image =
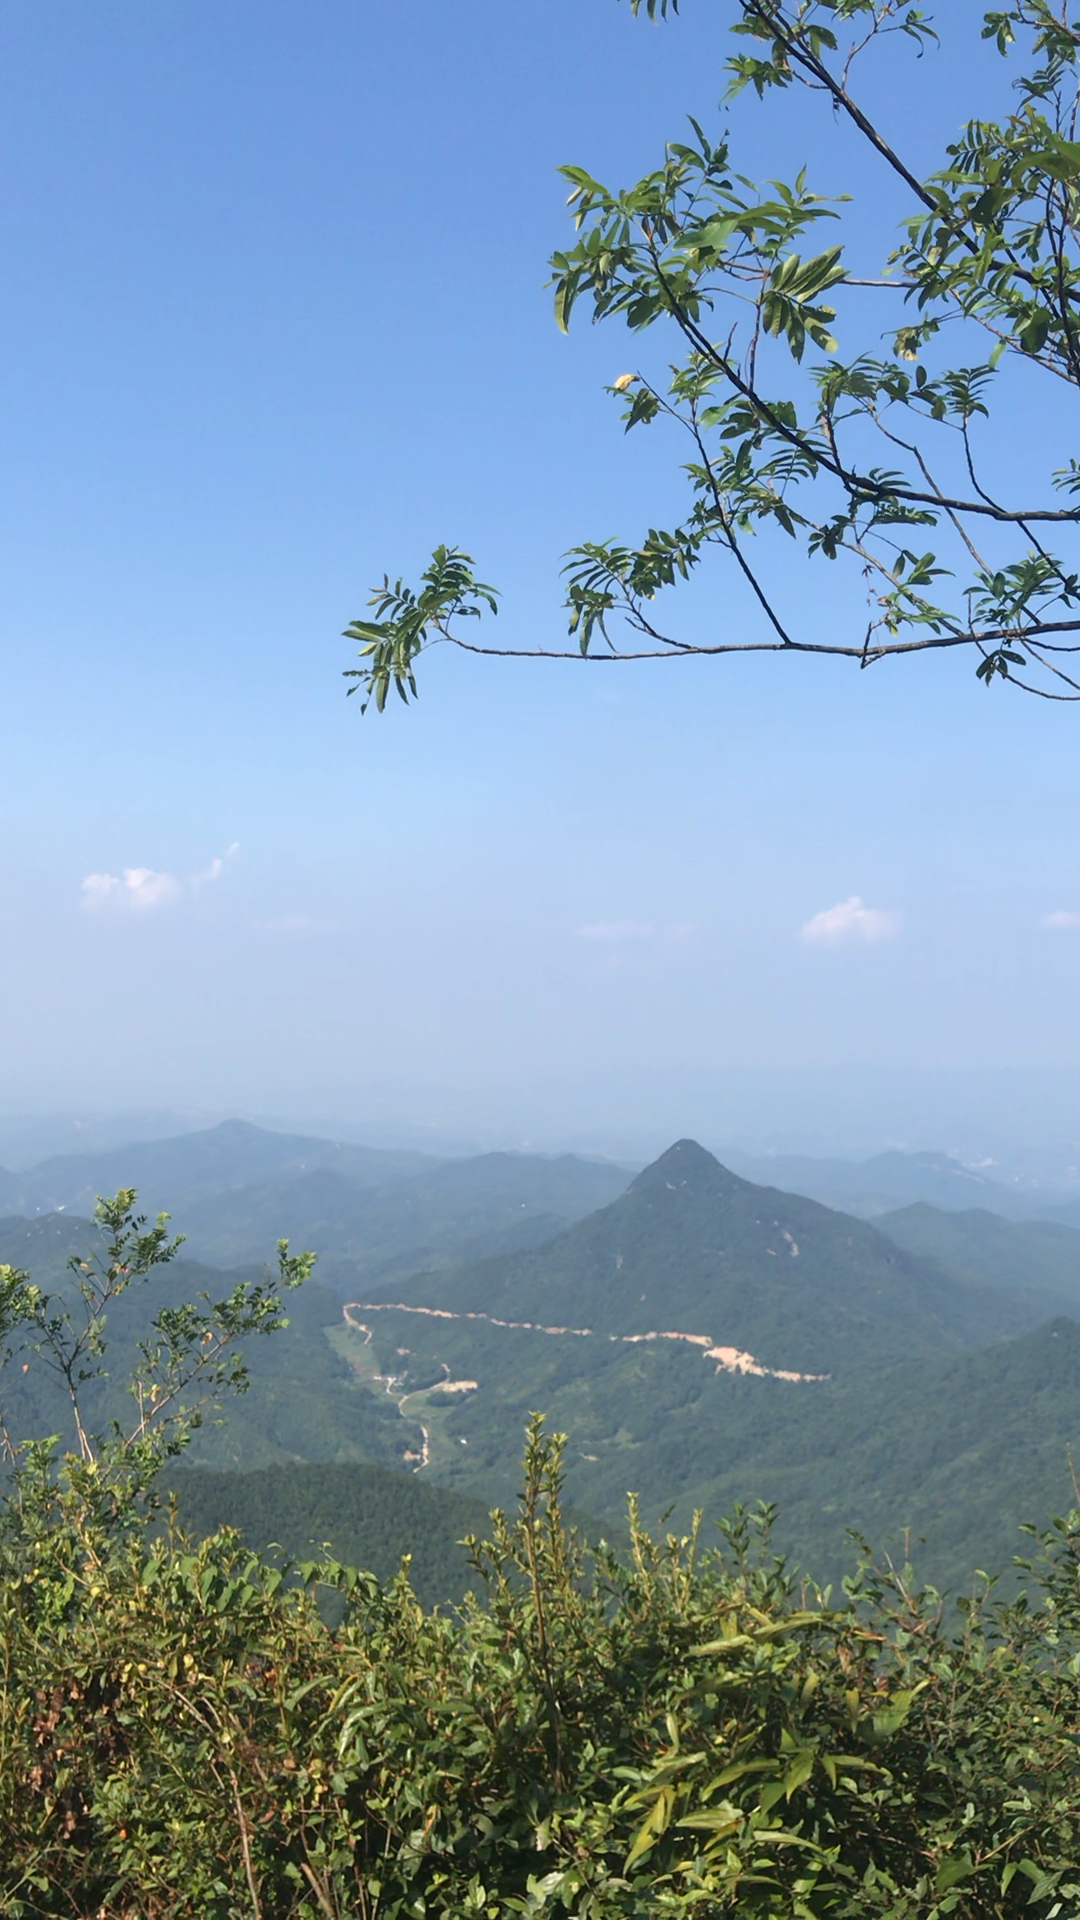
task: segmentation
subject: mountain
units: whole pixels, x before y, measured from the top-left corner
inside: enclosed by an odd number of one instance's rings
[[[136,1141],[92,1155],[68,1155],[50,1159],[21,1174],[0,1169],[0,1213],[30,1215],[66,1210],[89,1214],[98,1194],[111,1194],[123,1185],[137,1187],[141,1206],[148,1212],[169,1211],[176,1219],[199,1198],[258,1183],[292,1177],[316,1168],[331,1168],[360,1187],[378,1186],[421,1171],[437,1163],[418,1153],[382,1150],[271,1132],[236,1119],[208,1129],[162,1140]]]
[[[852,1565],[846,1534],[855,1527],[879,1549],[904,1559],[906,1532],[920,1579],[964,1586],[976,1565],[1007,1571],[1023,1543],[1017,1528],[1074,1505],[1068,1449],[1080,1447],[1080,1325],[1064,1318],[988,1347],[875,1364],[821,1381],[780,1380],[718,1369],[686,1342],[601,1340],[386,1313],[367,1317],[372,1339],[353,1333],[357,1363],[398,1372],[398,1390],[425,1424],[432,1480],[502,1505],[513,1501],[522,1429],[532,1407],[544,1408],[550,1428],[567,1434],[567,1485],[573,1503],[616,1525],[623,1518],[628,1490],[638,1491],[647,1522],[684,1529],[697,1507],[711,1524],[738,1503],[775,1502],[779,1508],[775,1541],[820,1580],[837,1578]],[[467,1391],[420,1391],[443,1370]]]
[[[1074,1198],[1045,1208],[1032,1209],[1033,1214],[1036,1210],[1040,1217],[1076,1229],[1080,1229],[1080,1201]]]
[[[83,1257],[95,1240],[93,1225],[85,1217],[64,1213],[53,1213],[30,1219],[20,1216],[0,1218],[0,1262],[29,1272],[36,1283],[53,1288],[63,1280],[69,1260],[75,1256]]]
[[[562,1228],[610,1202],[627,1187],[629,1172],[612,1164],[568,1155],[550,1158],[526,1154],[492,1153],[431,1167],[378,1189],[362,1186],[333,1167],[323,1166],[291,1178],[214,1195],[188,1205],[182,1222],[191,1248],[200,1258],[223,1264],[269,1256],[279,1235],[320,1253],[322,1279],[348,1292],[364,1272],[427,1266],[453,1258],[475,1258],[548,1240]]]
[[[164,1141],[136,1142],[103,1154],[52,1159],[23,1174],[0,1171],[0,1213],[30,1219],[90,1214],[97,1195],[135,1185],[141,1211],[168,1210],[190,1256],[220,1267],[273,1258],[279,1237],[320,1254],[320,1279],[353,1292],[365,1273],[435,1266],[459,1258],[474,1259],[537,1244],[619,1195],[630,1174],[612,1163],[579,1157],[494,1153],[441,1163],[412,1152],[393,1152],[275,1133],[235,1120],[207,1130]]]
[[[288,1331],[250,1346],[251,1391],[196,1433],[184,1467],[245,1469],[371,1461],[396,1471],[402,1488],[432,1484],[486,1503],[515,1500],[522,1428],[536,1406],[567,1436],[568,1493],[574,1505],[618,1526],[633,1487],[653,1523],[671,1506],[679,1526],[698,1504],[715,1518],[740,1499],[779,1501],[778,1541],[822,1578],[845,1567],[844,1529],[851,1524],[902,1553],[905,1527],[928,1536],[920,1573],[957,1582],[977,1559],[1008,1565],[1018,1522],[1071,1502],[1066,1447],[1080,1442],[1080,1330],[1072,1316],[1037,1325],[1068,1282],[1068,1229],[1017,1228],[990,1215],[903,1210],[894,1229],[967,1263],[957,1271],[859,1220],[740,1178],[691,1141],[680,1141],[613,1200],[538,1248],[376,1279],[348,1299],[312,1283],[292,1298]],[[122,1411],[125,1362],[155,1306],[229,1287],[234,1275],[179,1260],[152,1287],[133,1289],[110,1317],[110,1380],[97,1390],[94,1419]],[[0,1223],[0,1253],[50,1281],[92,1237],[88,1225],[65,1215]],[[19,1434],[63,1431],[64,1405],[36,1363],[24,1376],[19,1358],[5,1373],[5,1412]],[[523,1168],[473,1163],[473,1178],[519,1210]],[[546,1163],[549,1183],[584,1181],[580,1168]],[[317,1528],[332,1540],[348,1523],[344,1505],[334,1525]],[[256,1501],[260,1529],[273,1504],[269,1490]],[[1049,1249],[1035,1285],[1032,1248]],[[304,1479],[286,1510],[302,1511]]]
[[[1018,1299],[1030,1298],[1037,1304],[1040,1317],[1048,1319],[1059,1313],[1080,1313],[1080,1232],[1077,1228],[1046,1220],[1011,1222],[983,1209],[947,1213],[922,1203],[881,1215],[875,1222],[877,1229],[911,1253],[934,1260],[974,1284],[1011,1290]]]
[[[452,1272],[381,1282],[369,1296],[464,1313],[590,1329],[598,1335],[638,1335],[675,1329],[748,1351],[772,1369],[834,1374],[867,1363],[956,1347],[1017,1327],[1015,1303],[949,1277],[938,1265],[906,1252],[870,1225],[807,1199],[754,1185],[727,1170],[695,1141],[680,1141],[634,1179],[621,1197],[538,1249],[457,1267]]]
[[[1014,1284],[1014,1272],[962,1274],[896,1245],[870,1224],[738,1178],[693,1142],[683,1140],[637,1177],[622,1197],[537,1250],[374,1287],[347,1311],[333,1344],[362,1377],[395,1376],[395,1392],[423,1424],[433,1479],[500,1502],[512,1498],[519,1436],[530,1409],[541,1406],[568,1437],[569,1486],[575,1503],[614,1521],[633,1486],[653,1520],[672,1502],[681,1523],[697,1503],[716,1516],[738,1499],[780,1500],[780,1539],[817,1571],[843,1569],[845,1527],[860,1524],[877,1539],[924,1527],[930,1540],[924,1572],[959,1579],[964,1553],[978,1551],[968,1492],[994,1553],[1008,1565],[1019,1520],[1069,1502],[1065,1449],[1080,1425],[1069,1380],[1080,1334],[1068,1319],[1037,1330],[1054,1292]],[[1038,1384],[1052,1359],[1058,1369],[1047,1388]]]
[[[28,1114],[0,1113],[0,1167],[19,1169],[33,1168],[48,1158],[73,1155],[86,1156],[137,1141],[156,1140],[202,1129],[215,1122],[211,1114],[173,1109],[144,1110],[127,1113],[100,1113],[84,1110],[81,1114],[40,1112]]]
[[[943,1210],[988,1209],[1009,1217],[1025,1218],[1043,1214],[1062,1200],[1060,1195],[1010,1187],[942,1152],[884,1152],[860,1162],[796,1155],[750,1156],[734,1151],[725,1156],[734,1169],[750,1180],[802,1194],[844,1211],[871,1218],[898,1207],[923,1202]]]

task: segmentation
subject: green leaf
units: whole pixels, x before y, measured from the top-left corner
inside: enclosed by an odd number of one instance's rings
[[[945,1892],[964,1879],[970,1877],[974,1869],[970,1852],[964,1854],[948,1857],[942,1861],[935,1877],[935,1890],[940,1893]]]
[[[1036,355],[1040,353],[1050,332],[1051,316],[1045,308],[1035,308],[1020,329],[1018,335],[1019,344],[1025,353]]]

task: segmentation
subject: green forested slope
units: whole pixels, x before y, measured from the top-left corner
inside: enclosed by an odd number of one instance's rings
[[[1056,1301],[1056,1311],[1080,1310],[1080,1232],[1077,1228],[1046,1220],[1008,1221],[982,1208],[950,1213],[922,1203],[881,1215],[875,1223],[879,1230],[911,1253],[934,1260],[972,1282],[1013,1292],[1017,1297],[1040,1295],[1040,1307]]]
[[[279,1234],[318,1251],[324,1276],[346,1291],[364,1274],[410,1263],[415,1268],[537,1243],[609,1202],[626,1188],[630,1172],[610,1163],[568,1155],[550,1158],[536,1155],[493,1153],[445,1163],[378,1189],[359,1184],[335,1168],[317,1167],[290,1178],[208,1197],[186,1208],[185,1230],[198,1257],[224,1264],[269,1256]]]
[[[781,1418],[767,1434],[759,1428],[752,1458],[720,1460],[682,1495],[682,1512],[705,1498],[713,1514],[750,1495],[780,1503],[779,1536],[805,1566],[833,1578],[843,1569],[845,1532],[854,1527],[879,1547],[888,1543],[895,1559],[905,1558],[906,1534],[919,1577],[963,1589],[977,1566],[1007,1573],[1024,1544],[1018,1530],[1023,1522],[1043,1523],[1077,1503],[1069,1453],[1080,1449],[1080,1324],[1062,1318],[1018,1338],[927,1365],[905,1365],[838,1386],[818,1403],[815,1419]]]
[[[1036,1323],[1059,1296],[1019,1283],[1005,1258],[958,1276],[856,1220],[735,1178],[693,1143],[680,1143],[613,1204],[533,1252],[398,1280],[384,1291],[437,1313],[351,1309],[368,1331],[346,1327],[339,1299],[315,1282],[289,1297],[290,1327],[271,1341],[250,1343],[251,1391],[195,1433],[184,1466],[250,1470],[291,1463],[375,1462],[397,1470],[428,1457],[422,1476],[401,1476],[402,1487],[435,1483],[487,1503],[512,1499],[522,1427],[536,1406],[570,1436],[567,1461],[574,1504],[618,1525],[633,1488],[653,1519],[672,1501],[683,1518],[697,1502],[716,1517],[735,1500],[770,1498],[782,1506],[778,1537],[818,1571],[839,1565],[847,1524],[895,1540],[907,1526],[928,1534],[926,1571],[959,1580],[971,1555],[1008,1562],[1016,1523],[1067,1501],[1066,1458],[1080,1400],[1076,1326],[1065,1320],[1015,1340],[999,1336]],[[90,1396],[92,1418],[120,1412],[126,1359],[157,1306],[230,1288],[236,1276],[180,1260],[150,1286],[127,1293],[108,1326],[115,1353],[111,1380]],[[0,1223],[0,1253],[54,1284],[70,1252],[88,1248],[93,1229],[67,1215]],[[36,1363],[7,1370],[5,1413],[16,1433],[66,1432],[66,1411],[55,1386]],[[639,1337],[673,1329],[751,1352],[766,1365],[829,1377],[783,1381],[721,1371],[700,1344]],[[495,1325],[487,1314],[559,1327],[593,1327],[589,1336]],[[976,1228],[1000,1247],[1013,1228],[975,1215]],[[971,1216],[956,1215],[949,1229],[971,1235]],[[1044,1244],[1061,1250],[1060,1228]]]
[[[976,1563],[1008,1567],[1019,1546],[1017,1526],[1068,1506],[1073,1498],[1066,1449],[1080,1446],[1080,1328],[1065,1319],[983,1349],[883,1363],[814,1384],[716,1374],[695,1348],[663,1342],[624,1345],[388,1314],[373,1337],[384,1355],[408,1341],[411,1354],[395,1362],[419,1382],[434,1378],[440,1365],[477,1381],[476,1391],[422,1402],[431,1437],[431,1477],[495,1502],[512,1498],[516,1443],[532,1407],[543,1406],[553,1426],[568,1433],[568,1484],[574,1503],[613,1524],[623,1516],[628,1491],[640,1492],[650,1522],[671,1506],[680,1525],[701,1505],[715,1521],[735,1503],[763,1499],[779,1503],[778,1541],[823,1579],[844,1567],[846,1528],[854,1525],[901,1554],[904,1529],[927,1539],[918,1561],[924,1577],[963,1584]]]
[[[357,1571],[327,1564],[297,1582],[227,1532],[193,1545],[106,1498],[98,1477],[19,1504],[0,1531],[5,1685],[0,1690],[0,1910],[18,1920],[137,1914],[152,1920],[375,1916],[543,1915],[608,1920],[754,1914],[758,1920],[1024,1920],[1065,1920],[1080,1896],[1075,1714],[1080,1645],[1080,1512],[1034,1542],[1025,1593],[1007,1606],[977,1591],[962,1614],[881,1565],[861,1567],[850,1590],[825,1592],[773,1558],[763,1526],[738,1516],[722,1538],[653,1540],[638,1527],[625,1560],[586,1554],[561,1525],[559,1454],[533,1426],[515,1518],[494,1522],[480,1554],[487,1603],[425,1614],[403,1581],[386,1588]]]
[[[714,1341],[751,1351],[770,1368],[836,1373],[873,1362],[957,1347],[1031,1324],[1032,1306],[1005,1293],[971,1287],[929,1261],[899,1248],[870,1225],[795,1196],[752,1185],[731,1173],[693,1141],[682,1141],[634,1179],[624,1196],[538,1250],[376,1287],[370,1297],[592,1329],[604,1335],[668,1329],[709,1334]]]
[[[391,1469],[353,1463],[309,1465],[289,1463],[252,1472],[173,1470],[165,1478],[177,1497],[182,1527],[202,1537],[225,1525],[239,1529],[248,1543],[261,1551],[277,1545],[291,1558],[310,1558],[326,1545],[337,1560],[364,1568],[386,1582],[394,1576],[405,1553],[411,1555],[410,1582],[425,1606],[458,1598],[476,1584],[461,1542],[468,1533],[486,1534],[489,1512],[484,1502]]]

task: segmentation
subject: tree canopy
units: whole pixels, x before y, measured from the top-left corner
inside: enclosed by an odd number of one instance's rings
[[[841,120],[863,148],[851,194],[823,195],[807,171],[760,186],[741,172],[729,138],[691,121],[686,139],[668,143],[659,166],[626,190],[606,187],[579,164],[564,166],[577,241],[551,257],[556,321],[564,331],[582,310],[639,335],[662,328],[664,373],[632,367],[610,383],[626,430],[668,426],[686,478],[686,509],[676,525],[649,527],[636,544],[586,539],[564,557],[568,635],[562,644],[504,647],[477,638],[476,619],[498,611],[498,590],[478,578],[468,552],[439,545],[416,586],[386,576],[346,635],[360,644],[348,687],[381,710],[390,691],[415,698],[417,656],[441,641],[478,653],[614,660],[762,652],[842,656],[865,668],[886,657],[962,647],[987,687],[1002,680],[1050,700],[1080,700],[1080,580],[1072,558],[1080,507],[1080,459],[1051,445],[1068,420],[1061,386],[1080,387],[1080,139],[1080,23],[1070,23],[1065,0],[1026,0],[966,17],[959,29],[1011,61],[1011,110],[1003,118],[969,117],[925,178],[902,145],[918,114],[921,65],[939,46],[933,18],[899,0],[735,0],[726,98],[752,91],[764,102],[805,88],[821,114]],[[720,562],[706,630],[676,631],[659,601],[709,561]],[[914,57],[884,125],[862,104],[866,62],[887,47]],[[1009,487],[1009,424],[1040,418],[1049,451],[1039,484]],[[803,615],[827,562],[854,574],[827,637]],[[630,0],[631,11],[658,20],[677,13],[679,0]],[[790,563],[767,536],[778,531],[793,543]],[[908,208],[897,227],[891,189]]]

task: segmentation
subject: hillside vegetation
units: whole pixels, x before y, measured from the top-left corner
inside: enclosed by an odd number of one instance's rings
[[[1062,1292],[952,1270],[922,1255],[902,1251],[874,1226],[739,1179],[687,1141],[644,1171],[618,1201],[535,1251],[373,1289],[333,1343],[361,1380],[394,1375],[403,1407],[427,1424],[432,1478],[490,1501],[510,1498],[515,1440],[532,1407],[542,1406],[568,1435],[567,1471],[574,1501],[614,1523],[631,1489],[654,1519],[670,1506],[684,1525],[697,1504],[717,1518],[737,1499],[778,1502],[777,1538],[824,1579],[843,1568],[848,1525],[901,1553],[906,1533],[924,1575],[964,1588],[977,1564],[1010,1562],[1021,1519],[1058,1508],[1071,1496],[1066,1449],[1080,1440],[1078,1328],[1060,1315]],[[642,1337],[676,1331],[772,1368],[828,1377],[789,1381],[729,1369],[695,1341]],[[442,1377],[475,1381],[475,1389],[441,1399],[429,1388]]]
[[[385,1281],[370,1296],[464,1312],[479,1312],[513,1321],[536,1320],[619,1335],[678,1328],[750,1351],[771,1368],[836,1375],[885,1356],[929,1355],[1015,1326],[1013,1303],[947,1277],[936,1264],[907,1253],[870,1225],[805,1199],[754,1185],[731,1173],[694,1141],[681,1141],[635,1178],[622,1197],[537,1250],[413,1278],[394,1294]]]
[[[291,1463],[250,1472],[174,1469],[167,1474],[168,1488],[176,1496],[181,1529],[201,1539],[231,1528],[256,1550],[280,1548],[288,1559],[299,1560],[328,1553],[335,1560],[366,1569],[386,1584],[398,1574],[403,1556],[409,1557],[409,1586],[423,1606],[458,1600],[478,1583],[462,1542],[468,1534],[483,1534],[489,1519],[485,1503],[406,1474],[368,1464],[345,1463],[312,1465]]]
[[[333,1350],[323,1329],[339,1321],[340,1307],[336,1298],[311,1281],[290,1297],[287,1321],[272,1342],[253,1342],[246,1351],[250,1390],[230,1401],[228,1421],[221,1423],[212,1408],[189,1438],[187,1458],[194,1465],[253,1468],[290,1461],[364,1460],[399,1465],[405,1453],[423,1444],[418,1424],[402,1418],[387,1395],[359,1392],[352,1369]],[[201,1297],[218,1298],[238,1283],[254,1284],[265,1271],[260,1265],[233,1270],[228,1274],[177,1257],[154,1281],[153,1289],[132,1289],[112,1304],[106,1320],[112,1363],[107,1373],[88,1380],[83,1390],[89,1418],[96,1426],[124,1418],[129,1405],[127,1378],[157,1314]],[[92,1222],[62,1215],[31,1222],[0,1222],[0,1261],[31,1272],[36,1282],[70,1305],[76,1299],[75,1280],[66,1263],[91,1258],[101,1239]],[[71,1410],[62,1380],[23,1342],[15,1341],[4,1379],[3,1418],[15,1436],[57,1434],[66,1446],[74,1443]]]
[[[909,1252],[932,1259],[975,1284],[1009,1292],[1017,1298],[1036,1296],[1041,1308],[1056,1300],[1056,1312],[1080,1311],[1080,1232],[1074,1227],[1041,1219],[1013,1223],[980,1208],[949,1213],[921,1204],[883,1214],[876,1223],[880,1231]]]
[[[52,1233],[59,1247],[65,1237],[64,1215],[89,1216],[98,1197],[134,1177],[148,1214],[165,1208],[183,1219],[188,1256],[222,1267],[267,1260],[282,1235],[319,1251],[325,1281],[348,1293],[364,1275],[440,1265],[537,1244],[621,1194],[630,1179],[630,1171],[603,1160],[519,1153],[491,1153],[443,1161],[417,1153],[380,1150],[270,1131],[231,1120],[211,1129],[94,1154],[55,1157],[21,1173],[0,1172],[0,1239],[11,1239],[19,1216],[31,1222],[57,1215]]]
[[[0,1635],[3,1640],[0,1901],[11,1916],[146,1915],[151,1920],[225,1920],[234,1914],[400,1920],[412,1915],[545,1914],[552,1920],[621,1920],[698,1915],[989,1920],[1066,1914],[1079,1898],[1080,1808],[1075,1791],[1080,1514],[1038,1541],[1027,1598],[1005,1607],[984,1594],[951,1618],[908,1575],[863,1565],[837,1596],[794,1582],[768,1549],[768,1516],[733,1516],[718,1553],[688,1537],[654,1541],[635,1525],[629,1562],[585,1553],[561,1523],[559,1453],[533,1424],[516,1518],[496,1517],[489,1542],[470,1546],[486,1600],[449,1615],[424,1613],[408,1589],[332,1563],[301,1567],[298,1587],[224,1533],[195,1548],[173,1535],[149,1540],[130,1505],[104,1516],[84,1473],[67,1473],[51,1495],[27,1483],[0,1531]],[[337,1599],[341,1624],[327,1630],[314,1602],[321,1590]]]
[[[487,1403],[431,1353],[397,1352],[416,1380],[371,1372],[375,1335],[355,1320],[331,1330],[367,1354],[369,1389],[323,1334],[331,1296],[311,1287],[310,1258],[279,1249],[278,1271],[223,1274],[182,1261],[163,1221],[150,1228],[127,1190],[96,1208],[97,1253],[82,1222],[19,1222],[16,1242],[41,1241],[53,1287],[0,1265],[7,1484],[0,1517],[0,1912],[23,1916],[273,1917],[546,1914],[553,1920],[744,1914],[763,1920],[1011,1920],[1065,1917],[1080,1898],[1080,1803],[1075,1792],[1080,1631],[1080,1513],[1070,1512],[1036,1536],[1012,1597],[970,1570],[948,1606],[906,1561],[847,1543],[842,1582],[820,1587],[823,1554],[803,1573],[773,1551],[774,1513],[735,1496],[771,1470],[804,1522],[818,1505],[879,1534],[900,1501],[938,1503],[938,1559],[964,1554],[1004,1501],[1026,1501],[1080,1402],[1080,1327],[1065,1319],[980,1349],[963,1314],[972,1289],[844,1220],[736,1180],[691,1143],[680,1143],[609,1209],[553,1242],[553,1297],[565,1301],[572,1244],[608,1327],[586,1335],[392,1307],[384,1315],[486,1354],[519,1355],[521,1379],[496,1370]],[[733,1496],[726,1517],[651,1536],[630,1501],[628,1550],[585,1545],[563,1522],[564,1442],[529,1420],[522,1487],[508,1517],[411,1474],[329,1463],[226,1474],[176,1465],[205,1435],[204,1416],[240,1392],[239,1435],[316,1417],[320,1363],[347,1404],[403,1427],[414,1397],[433,1471],[439,1446],[476,1481],[508,1464],[490,1458],[530,1371],[525,1354],[552,1356],[551,1397],[614,1387],[628,1399],[605,1459],[569,1442],[576,1469],[612,1474],[614,1458],[669,1477],[685,1508],[699,1491]],[[859,1256],[872,1295],[835,1375],[815,1380],[741,1371],[698,1344],[620,1333],[615,1320],[644,1269],[626,1271],[625,1227],[637,1217],[651,1233],[670,1293],[715,1318],[736,1296],[725,1254],[738,1252],[775,1318],[786,1299],[797,1334],[830,1292],[826,1232],[840,1232],[835,1295],[856,1298]],[[884,1349],[937,1282],[945,1346],[901,1364]],[[798,1225],[807,1237],[774,1283],[770,1244]],[[392,1563],[411,1543],[420,1595]],[[512,1298],[528,1255],[501,1265]],[[422,1600],[458,1593],[461,1607],[426,1612]],[[479,1269],[457,1275],[467,1299]]]
[[[220,1265],[266,1257],[279,1233],[318,1249],[326,1281],[346,1292],[366,1274],[416,1269],[539,1243],[615,1198],[628,1184],[630,1172],[609,1163],[567,1155],[548,1158],[536,1155],[493,1153],[444,1163],[379,1186],[360,1184],[331,1167],[316,1168],[286,1179],[210,1195],[185,1211],[189,1242],[200,1257]]]
[[[220,1425],[210,1416],[191,1435],[185,1467],[234,1471],[228,1508],[253,1546],[283,1539],[270,1503],[246,1476],[275,1466],[304,1466],[319,1527],[286,1539],[298,1552],[325,1538],[346,1558],[357,1550],[346,1480],[321,1468],[366,1462],[407,1472],[409,1481],[489,1504],[513,1499],[520,1431],[539,1406],[568,1436],[566,1466],[573,1503],[618,1528],[632,1489],[651,1522],[672,1506],[681,1526],[700,1505],[710,1526],[739,1499],[777,1502],[776,1541],[824,1580],[846,1566],[845,1530],[854,1524],[881,1546],[903,1555],[906,1534],[922,1576],[964,1591],[976,1565],[1010,1566],[1021,1520],[1057,1510],[1072,1497],[1066,1448],[1080,1444],[1077,1327],[1062,1315],[1071,1230],[1011,1225],[992,1216],[918,1211],[926,1247],[903,1250],[875,1226],[737,1178],[689,1141],[668,1152],[613,1202],[539,1248],[477,1263],[461,1260],[359,1289],[347,1324],[339,1297],[311,1280],[289,1301],[288,1327],[248,1351],[250,1388]],[[110,1314],[116,1366],[87,1392],[94,1419],[124,1416],[124,1377],[156,1307],[257,1277],[256,1265],[222,1273],[183,1259],[186,1248],[149,1293],[128,1293]],[[64,1291],[68,1256],[87,1253],[95,1231],[68,1215],[0,1224],[0,1255]],[[72,1433],[59,1383],[36,1364],[12,1371],[7,1416],[21,1433]],[[510,1196],[536,1168],[512,1155],[439,1168]],[[713,1346],[771,1369],[828,1376],[796,1381],[737,1371],[709,1356]],[[592,1179],[591,1163],[539,1162],[550,1185]],[[395,1554],[418,1547],[405,1496]],[[1002,1256],[980,1267],[970,1231]],[[1016,1261],[1038,1246],[1054,1252],[1041,1268]],[[214,1522],[205,1502],[190,1509],[197,1531]],[[667,1331],[693,1339],[643,1338]]]

